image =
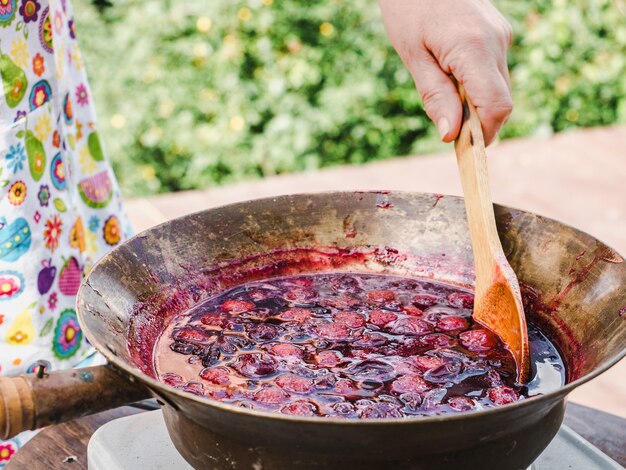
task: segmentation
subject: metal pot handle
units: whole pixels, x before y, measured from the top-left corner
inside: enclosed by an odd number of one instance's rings
[[[64,370],[47,373],[41,368],[37,373],[12,377],[0,377],[0,439],[8,439],[23,431],[37,429],[48,425],[55,424],[131,403],[150,397],[150,391],[144,386],[138,383],[134,383],[122,376],[109,365]]]

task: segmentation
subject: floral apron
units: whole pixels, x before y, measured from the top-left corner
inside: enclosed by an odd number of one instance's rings
[[[50,370],[72,367],[85,358],[90,349],[78,324],[75,309],[75,296],[83,276],[100,256],[124,239],[130,228],[123,214],[117,183],[105,157],[95,121],[92,98],[76,41],[71,7],[68,0],[0,0],[0,73],[1,77],[0,110],[0,375],[11,375],[33,371],[39,361],[44,360]],[[0,469],[30,435],[24,434],[13,440],[0,443]]]

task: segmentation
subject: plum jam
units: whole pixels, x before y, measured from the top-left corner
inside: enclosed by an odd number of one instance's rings
[[[241,285],[209,299],[181,315],[174,317],[157,342],[155,352],[155,369],[160,380],[178,389],[197,395],[244,407],[295,415],[356,418],[393,418],[436,415],[482,409],[511,403],[561,387],[566,379],[563,363],[556,349],[536,327],[529,325],[529,332],[534,379],[526,386],[517,386],[514,359],[493,333],[472,321],[473,294],[469,291],[438,282],[384,275],[332,273],[275,278]]]

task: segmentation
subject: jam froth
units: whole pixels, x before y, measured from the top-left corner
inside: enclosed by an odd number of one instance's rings
[[[514,360],[494,334],[471,320],[473,296],[470,291],[438,282],[384,275],[332,273],[283,277],[248,283],[226,291],[173,318],[156,344],[155,366],[159,380],[186,392],[244,407],[295,415],[358,418],[393,418],[436,415],[482,409],[512,403],[560,387],[564,382],[564,366],[555,348],[534,325],[528,325],[534,378],[526,387],[517,385]]]

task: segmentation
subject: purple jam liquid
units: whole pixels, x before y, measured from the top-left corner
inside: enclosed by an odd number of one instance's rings
[[[512,356],[493,333],[472,321],[473,295],[471,291],[438,282],[385,275],[331,273],[276,278],[244,284],[224,292],[173,318],[155,345],[155,368],[161,381],[180,390],[243,407],[295,415],[355,418],[393,418],[437,415],[483,409],[515,402],[559,388],[565,383],[565,368],[557,350],[536,326],[528,325],[533,379],[526,387],[515,384],[516,370]]]

